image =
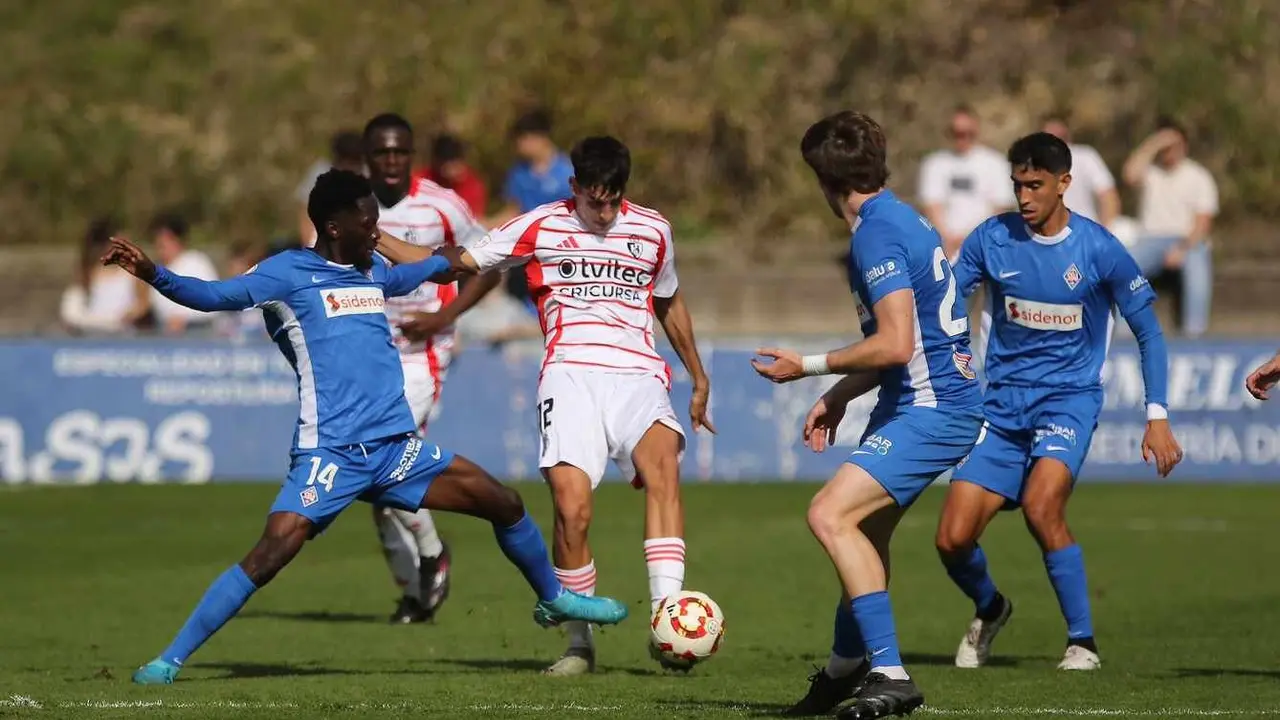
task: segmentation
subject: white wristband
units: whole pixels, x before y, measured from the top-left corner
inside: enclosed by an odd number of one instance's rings
[[[1148,421],[1161,420],[1167,420],[1169,416],[1167,408],[1161,405],[1153,403],[1148,403],[1146,407]]]
[[[807,376],[828,375],[830,371],[827,359],[827,353],[816,355],[807,355],[802,357],[802,366],[804,374]]]

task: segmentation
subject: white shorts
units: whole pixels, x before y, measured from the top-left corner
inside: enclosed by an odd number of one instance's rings
[[[440,414],[440,406],[438,401],[444,378],[447,373],[447,363],[433,361],[427,353],[401,354],[404,383],[404,392],[413,414],[415,425],[424,433],[429,422]],[[439,358],[438,352],[434,357]]]
[[[634,449],[646,432],[656,423],[661,423],[680,434],[680,458],[685,448],[685,434],[673,410],[667,389],[657,377],[650,375],[585,371],[552,366],[545,371],[539,385],[538,418],[541,441],[540,468],[546,469],[562,463],[572,465],[586,473],[594,490],[601,481],[608,461],[612,459],[627,481],[634,483],[636,474],[631,456]]]

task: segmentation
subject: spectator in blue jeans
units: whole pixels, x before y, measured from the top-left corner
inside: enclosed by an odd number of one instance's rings
[[[1152,279],[1166,272],[1180,272],[1182,287],[1182,331],[1186,337],[1198,337],[1208,330],[1213,287],[1213,279],[1210,237],[1213,220],[1219,210],[1218,189],[1212,176],[1205,167],[1188,157],[1188,140],[1184,129],[1171,120],[1162,120],[1157,131],[1146,139],[1131,153],[1123,168],[1123,179],[1140,191],[1139,223],[1141,228],[1140,238],[1130,250],[1145,276]]]

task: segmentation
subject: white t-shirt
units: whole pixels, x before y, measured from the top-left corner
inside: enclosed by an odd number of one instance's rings
[[[219,280],[216,268],[208,256],[199,250],[186,249],[167,267],[173,273],[209,281]],[[214,315],[188,308],[173,302],[152,288],[151,292],[151,307],[158,325],[163,328],[171,318],[185,317],[189,323],[197,323],[212,322]]]
[[[111,333],[125,330],[124,322],[136,299],[137,280],[123,269],[113,267],[96,270],[91,277],[87,291],[78,284],[74,284],[67,288],[61,300],[60,315],[64,323],[73,329],[84,332]]]
[[[1001,209],[1011,206],[1014,202],[1009,163],[999,152],[984,146],[976,146],[962,156],[948,149],[936,151],[925,158],[920,169],[918,194],[921,202],[926,205],[943,204],[942,232],[966,236],[978,225]]]
[[[1067,207],[1073,212],[1097,222],[1099,213],[1097,199],[1099,194],[1115,188],[1115,180],[1102,157],[1092,146],[1071,143],[1070,150],[1072,156],[1071,183],[1064,197]]]
[[[1170,171],[1154,164],[1150,165],[1143,177],[1139,220],[1144,234],[1151,236],[1170,236],[1185,237],[1194,227],[1196,216],[1203,214],[1215,216],[1219,209],[1218,187],[1208,170],[1194,160],[1185,159]]]

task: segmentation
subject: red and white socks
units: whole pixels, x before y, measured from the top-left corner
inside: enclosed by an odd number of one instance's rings
[[[554,569],[556,576],[567,590],[583,595],[590,596],[594,595],[597,578],[596,571],[593,560],[585,566],[577,569],[567,570],[558,567]],[[593,645],[591,628],[589,624],[581,621],[570,621],[563,624],[569,638],[569,649],[591,649]]]
[[[648,571],[652,609],[656,610],[658,602],[665,597],[680,591],[683,586],[685,571],[685,554],[686,548],[684,540],[678,537],[648,539],[644,541],[645,558]]]

